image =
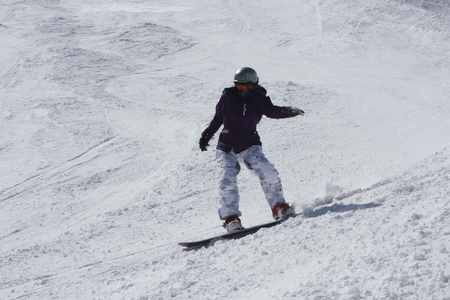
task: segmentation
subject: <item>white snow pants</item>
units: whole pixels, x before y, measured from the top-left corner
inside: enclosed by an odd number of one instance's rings
[[[257,144],[240,153],[236,154],[232,151],[228,153],[217,149],[216,159],[219,169],[219,189],[220,197],[219,217],[223,220],[230,216],[236,215],[240,216],[239,205],[239,192],[237,184],[237,176],[240,171],[240,162],[245,164],[249,170],[258,176],[267,201],[271,207],[278,203],[285,202],[283,194],[281,181],[277,171],[273,165],[267,160],[262,151],[262,147]]]

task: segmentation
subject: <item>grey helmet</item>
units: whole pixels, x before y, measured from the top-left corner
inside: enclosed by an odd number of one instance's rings
[[[235,75],[234,76],[234,83],[249,83],[258,84],[259,79],[255,70],[249,67],[243,67],[236,71]]]

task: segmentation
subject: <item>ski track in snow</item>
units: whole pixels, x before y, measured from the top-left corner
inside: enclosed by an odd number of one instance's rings
[[[346,1],[312,0],[274,2],[232,0],[215,3],[129,0],[75,1],[7,1],[0,1],[0,220],[0,299],[432,299],[450,299],[450,206],[450,103],[450,7],[446,0],[408,1]],[[234,71],[243,66],[255,67],[274,104],[298,106],[306,111],[306,116],[282,120],[262,119],[259,129],[266,155],[278,168],[287,198],[304,215],[238,240],[218,241],[213,246],[184,252],[176,242],[200,239],[224,233],[216,211],[218,200],[214,146],[202,154],[198,148],[198,138],[212,117],[222,89],[230,85]],[[244,169],[239,176],[244,227],[269,221],[271,216],[257,179]]]

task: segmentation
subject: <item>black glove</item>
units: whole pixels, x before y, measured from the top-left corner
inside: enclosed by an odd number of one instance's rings
[[[287,110],[287,116],[290,117],[294,117],[299,115],[303,116],[305,113],[304,111],[298,108],[293,107],[289,107]]]
[[[200,138],[199,142],[199,146],[202,152],[203,151],[207,151],[207,147],[209,146],[209,139],[203,137],[201,138]]]

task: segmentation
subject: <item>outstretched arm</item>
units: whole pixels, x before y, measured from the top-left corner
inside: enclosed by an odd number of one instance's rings
[[[294,117],[300,115],[304,116],[305,112],[304,111],[298,108],[287,106],[282,106],[284,107],[273,105],[269,97],[266,97],[264,106],[263,107],[263,114],[270,118],[280,119],[281,118],[287,118]]]

